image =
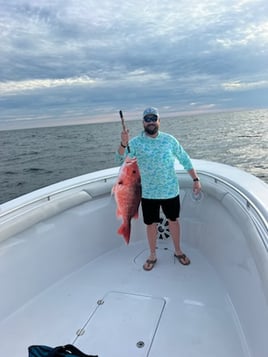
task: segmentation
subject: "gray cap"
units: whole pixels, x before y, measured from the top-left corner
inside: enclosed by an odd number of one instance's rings
[[[151,114],[156,115],[159,119],[159,113],[157,108],[151,107],[149,107],[145,109],[143,113],[143,119],[146,115],[150,115]]]

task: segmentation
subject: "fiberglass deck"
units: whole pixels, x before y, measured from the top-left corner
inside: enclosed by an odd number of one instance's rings
[[[150,273],[143,270],[142,265],[148,256],[147,242],[140,242],[121,247],[101,256],[50,288],[35,298],[0,325],[2,338],[1,349],[4,356],[8,353],[14,357],[26,357],[28,344],[45,344],[53,346],[69,343],[73,343],[86,353],[97,354],[101,357],[181,356],[194,357],[233,357],[248,356],[242,333],[234,310],[223,285],[213,269],[197,251],[185,245],[182,247],[192,260],[191,266],[182,266],[178,261],[174,261],[172,247],[168,241],[158,242],[158,262]],[[12,340],[17,339],[16,350],[12,350]]]

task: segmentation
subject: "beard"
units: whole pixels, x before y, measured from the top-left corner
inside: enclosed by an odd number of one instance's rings
[[[150,135],[153,135],[157,133],[159,129],[158,126],[158,125],[151,124],[149,125],[144,127],[145,132]]]

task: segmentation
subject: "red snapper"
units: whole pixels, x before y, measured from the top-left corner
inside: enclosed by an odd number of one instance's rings
[[[112,190],[113,195],[114,194],[117,205],[116,216],[122,218],[122,223],[117,232],[118,234],[123,236],[127,244],[129,243],[131,230],[131,219],[133,218],[138,219],[138,211],[141,198],[141,183],[139,170],[136,158],[132,159],[127,157],[121,168],[116,182]]]

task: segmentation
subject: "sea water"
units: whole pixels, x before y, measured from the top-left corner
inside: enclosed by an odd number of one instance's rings
[[[34,190],[69,178],[110,167],[116,166],[114,153],[120,143],[121,123],[119,118],[117,122],[42,128],[0,131],[0,204]],[[231,165],[242,169],[258,177],[268,184],[268,110],[257,110],[253,111],[228,112],[209,114],[180,116],[173,118],[160,118],[161,130],[170,133],[176,137],[192,158],[214,161]],[[142,120],[127,121],[126,117],[126,123],[132,137],[138,134],[142,131]]]

